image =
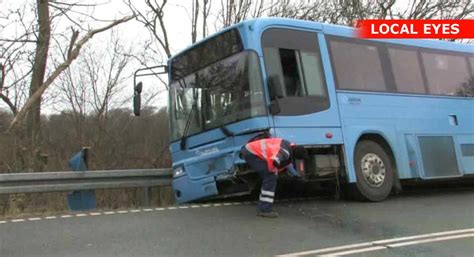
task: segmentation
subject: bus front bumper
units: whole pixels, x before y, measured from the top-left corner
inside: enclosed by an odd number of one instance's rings
[[[174,195],[177,203],[183,203],[192,201],[213,196],[218,195],[218,191],[215,179],[213,176],[209,177],[198,180],[192,180],[186,175],[184,175],[174,179],[172,183]]]

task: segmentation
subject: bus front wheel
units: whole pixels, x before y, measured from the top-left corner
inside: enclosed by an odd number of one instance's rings
[[[356,199],[375,202],[377,201],[381,201],[387,198],[391,191],[394,181],[394,167],[392,167],[392,163],[389,155],[384,149],[384,148],[374,141],[366,140],[361,140],[356,146],[354,160],[354,164],[356,173],[357,181],[353,186]]]

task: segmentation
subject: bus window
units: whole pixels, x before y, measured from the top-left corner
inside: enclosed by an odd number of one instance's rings
[[[474,57],[470,57],[472,58],[469,58],[471,70],[471,77],[474,77]]]
[[[423,80],[422,76],[421,67],[418,58],[418,54],[416,50],[409,50],[393,48],[389,47],[388,49],[394,77],[397,89],[398,92],[405,93],[416,93],[425,94],[427,93],[425,89]]]
[[[351,42],[345,39],[341,39],[331,38],[329,41],[333,64],[335,68],[334,70],[338,89],[371,91],[379,91],[383,92],[387,90],[384,79],[382,65],[380,60],[378,48],[373,44]]]
[[[285,29],[270,29],[262,36],[262,41],[267,72],[268,77],[273,77],[278,79],[283,87],[281,90],[284,97],[299,97],[312,96],[327,97],[319,49],[318,47],[317,36],[315,33]],[[271,92],[271,97],[273,98],[275,92]],[[298,37],[298,41],[292,40]]]
[[[463,85],[462,89],[458,90],[457,95],[462,96],[470,97],[474,97],[474,57],[470,57],[468,62],[470,67],[471,72],[469,80]]]
[[[325,85],[322,71],[322,67],[321,63],[322,63],[319,53],[309,52],[301,52],[300,56],[302,64],[305,77],[305,81],[307,86],[307,94],[313,96],[325,96],[326,92],[324,86]],[[314,73],[314,70],[319,71]]]
[[[431,94],[440,95],[457,95],[468,81],[470,76],[467,64],[465,57],[450,54],[434,53],[422,52],[422,56],[429,88]]]
[[[304,89],[302,84],[301,73],[301,63],[298,62],[298,54],[296,50],[286,49],[279,49],[280,58],[280,62],[281,62],[284,81],[286,92],[286,96],[300,96],[305,95]]]

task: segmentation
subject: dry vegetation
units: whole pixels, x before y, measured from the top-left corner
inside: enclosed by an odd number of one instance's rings
[[[89,166],[90,170],[105,169],[118,169],[170,167],[171,162],[168,147],[169,130],[166,110],[145,109],[140,118],[134,117],[130,110],[124,109],[113,109],[108,112],[102,123],[97,122],[97,115],[89,114],[78,125],[73,112],[68,112],[42,117],[42,138],[43,152],[42,161],[42,170],[53,171],[69,170],[67,162],[72,154],[80,150],[81,146],[91,146]],[[14,216],[23,213],[63,211],[67,209],[66,194],[60,193],[47,193],[43,194],[17,195],[10,197],[9,201],[4,197],[0,203],[0,215]],[[23,162],[23,155],[11,150],[16,148],[16,138],[5,133],[6,125],[12,120],[12,115],[0,110],[0,146],[0,170],[7,172],[16,172]],[[97,190],[97,206],[104,209],[138,206],[142,189],[130,189],[128,190]],[[160,189],[161,193],[155,189],[152,200],[152,204],[172,204],[173,200],[169,189]]]

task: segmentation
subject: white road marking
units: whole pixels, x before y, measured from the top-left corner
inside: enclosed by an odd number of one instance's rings
[[[381,250],[387,249],[387,247],[381,246],[375,246],[366,248],[359,249],[346,251],[333,253],[332,254],[322,255],[317,255],[319,256],[323,256],[327,257],[332,256],[339,256],[352,254],[366,252],[372,251]]]
[[[286,254],[277,256],[282,257],[299,256],[308,255],[312,255],[322,253],[332,252],[334,251],[350,249],[355,248],[365,247],[372,246],[372,244],[370,243],[360,243],[356,244],[353,244],[341,246],[327,248],[312,250],[294,253]]]
[[[470,228],[472,229],[465,229],[449,231],[440,232],[424,234],[420,235],[404,237],[390,239],[384,240],[373,241],[372,243],[375,244],[385,244],[385,245],[390,243],[404,241],[415,239],[420,239],[429,237],[433,237],[449,235],[456,234],[472,232],[474,232],[474,228]]]
[[[469,229],[465,229],[433,233],[404,237],[373,241],[369,242],[354,244],[319,249],[299,252],[286,254],[277,256],[281,257],[313,255],[328,256],[338,256],[386,249],[418,244],[450,240],[470,237],[474,237],[474,227]]]
[[[24,219],[17,219],[9,221],[0,221],[0,224],[4,224],[10,222],[16,223],[17,222],[31,221],[44,220],[50,220],[60,218],[84,217],[89,216],[96,216],[117,214],[135,213],[156,211],[169,210],[181,209],[214,207],[227,206],[237,205],[250,204],[258,203],[258,201],[244,201],[242,202],[230,202],[214,203],[195,205],[190,205],[174,206],[154,208],[127,210],[114,211],[100,212],[87,213],[69,214],[54,216],[41,217]],[[283,199],[279,201],[300,200],[298,199]]]
[[[431,238],[420,240],[411,241],[407,242],[392,244],[387,245],[388,247],[392,247],[392,248],[405,246],[417,244],[427,243],[431,242],[444,241],[455,239],[465,238],[470,237],[474,237],[474,233],[470,233],[468,234],[464,234],[456,235],[441,237]]]

